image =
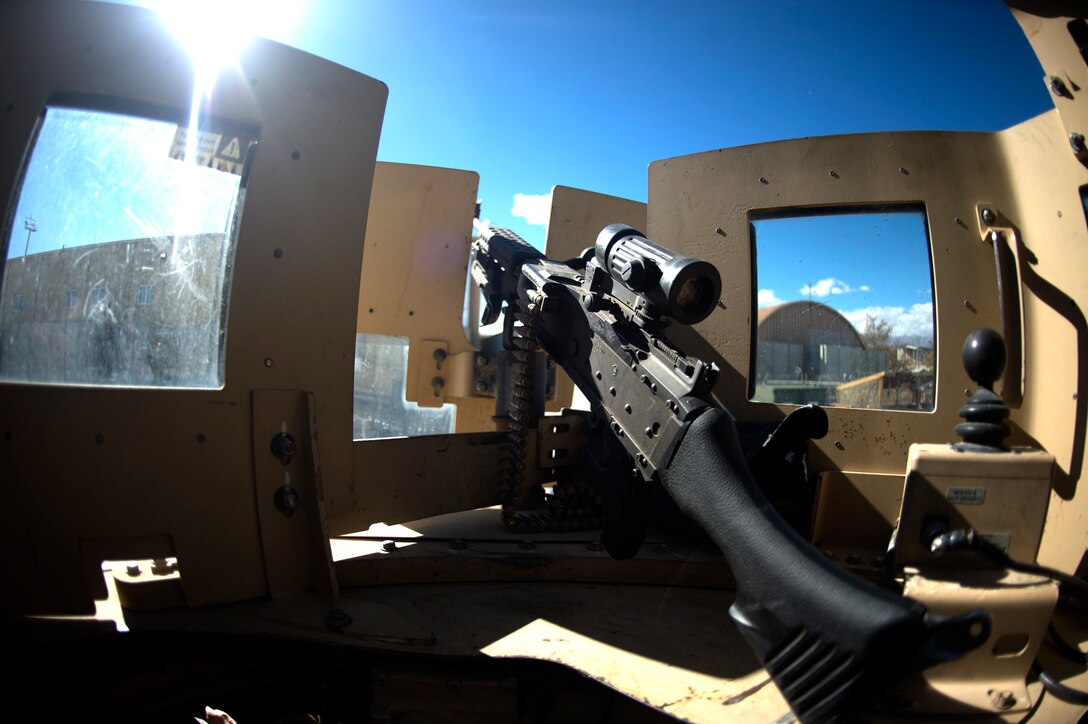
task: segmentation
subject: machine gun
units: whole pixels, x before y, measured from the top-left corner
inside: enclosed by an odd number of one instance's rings
[[[708,317],[719,301],[722,281],[713,264],[675,254],[620,223],[606,227],[580,258],[566,262],[551,261],[510,231],[482,225],[471,252],[471,270],[486,299],[484,322],[493,322],[506,304],[503,343],[517,356],[510,430],[514,449],[511,490],[503,505],[504,521],[516,528],[519,504],[524,498],[525,442],[532,406],[532,376],[537,348],[559,364],[592,403],[594,417],[606,425],[614,452],[605,466],[615,483],[605,503],[604,544],[616,559],[634,556],[642,542],[648,489],[659,482],[679,507],[715,541],[734,574],[738,592],[729,613],[793,709],[802,721],[828,721],[851,716],[874,695],[901,677],[942,661],[958,658],[987,640],[992,624],[982,610],[958,617],[938,618],[921,604],[852,576],[833,564],[798,535],[771,506],[745,463],[733,417],[710,396],[718,370],[715,364],[685,355],[664,335],[670,321],[693,325]]]

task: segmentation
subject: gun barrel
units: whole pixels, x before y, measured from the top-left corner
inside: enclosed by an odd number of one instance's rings
[[[721,293],[721,276],[714,265],[699,259],[678,255],[648,239],[641,232],[621,224],[611,224],[601,231],[597,238],[595,249],[597,261],[617,281],[633,292],[644,295],[669,316],[684,324],[694,324],[707,318],[717,304]]]

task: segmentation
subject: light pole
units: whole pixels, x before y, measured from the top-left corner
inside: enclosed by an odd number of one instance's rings
[[[24,260],[28,254],[28,251],[31,235],[38,230],[36,220],[32,217],[26,217],[24,220],[24,227],[28,232],[26,244],[24,250]]]

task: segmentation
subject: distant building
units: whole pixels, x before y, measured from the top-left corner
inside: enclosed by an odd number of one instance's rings
[[[221,329],[226,261],[224,251],[224,233],[127,240],[68,248],[11,258],[5,262],[0,303],[0,379],[38,382],[170,386],[216,386],[220,383]]]
[[[852,324],[837,310],[818,302],[796,301],[760,309],[757,318],[757,378],[760,382],[791,381],[842,383],[882,371],[887,365],[887,356],[883,352],[867,351],[860,335]]]
[[[823,405],[878,409],[932,409],[934,387],[931,349],[906,345],[891,345],[877,349],[867,349],[863,337],[838,310],[817,302],[796,301],[759,310],[757,318],[756,373],[753,400],[800,404],[814,402]]]

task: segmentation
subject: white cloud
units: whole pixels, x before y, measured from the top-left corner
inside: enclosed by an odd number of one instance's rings
[[[920,336],[929,338],[934,336],[933,317],[933,302],[913,304],[909,309],[901,306],[868,307],[841,312],[860,333],[864,332],[867,317],[872,316],[879,321],[884,321],[891,326],[892,337],[911,336]]]
[[[825,278],[814,284],[806,284],[800,289],[800,293],[805,296],[809,296],[821,298],[831,295],[838,295],[852,293],[858,291],[866,292],[871,290],[869,286],[865,285],[855,288],[841,280],[833,278]]]
[[[551,193],[535,195],[516,193],[511,211],[512,215],[523,218],[530,224],[546,227],[549,219],[551,206]]]
[[[773,306],[784,303],[784,301],[776,296],[773,290],[769,289],[763,289],[758,291],[757,296],[757,304],[758,308]]]

